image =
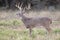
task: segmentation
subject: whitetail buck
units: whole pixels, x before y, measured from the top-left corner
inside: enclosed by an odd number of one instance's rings
[[[52,22],[52,20],[51,19],[47,17],[37,18],[29,18],[24,15],[25,9],[22,9],[21,5],[22,6],[21,4],[20,8],[18,4],[16,7],[18,7],[20,11],[21,12],[16,15],[18,15],[23,18],[21,19],[24,24],[25,24],[26,28],[29,28],[30,32],[30,36],[31,35],[32,29],[33,28],[38,25],[42,26],[49,32],[51,32],[51,28],[49,27]]]

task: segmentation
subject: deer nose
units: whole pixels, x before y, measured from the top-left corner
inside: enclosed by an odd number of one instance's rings
[[[28,28],[30,27],[25,27]]]

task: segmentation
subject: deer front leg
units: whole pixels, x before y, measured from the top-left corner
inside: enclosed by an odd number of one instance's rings
[[[32,26],[31,28],[30,26],[29,31],[30,36],[32,36]]]
[[[29,33],[31,37],[32,35],[32,27],[28,25],[25,27],[29,29]]]

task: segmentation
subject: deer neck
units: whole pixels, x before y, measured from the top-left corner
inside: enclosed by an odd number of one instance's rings
[[[26,16],[22,15],[22,21],[26,20],[28,18]]]

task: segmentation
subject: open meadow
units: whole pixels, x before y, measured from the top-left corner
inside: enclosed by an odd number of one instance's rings
[[[60,40],[60,11],[41,11],[35,12],[37,11],[33,12],[35,11],[30,11],[26,13],[26,16],[29,17],[47,17],[51,18],[53,22],[52,23],[50,26],[52,29],[52,30],[51,34],[48,34],[46,30],[44,29],[46,28],[41,27],[37,27],[33,28],[32,37],[29,36],[29,30],[25,28],[24,24],[23,23],[20,19],[20,17],[16,15],[19,11],[6,10],[2,11],[1,9],[0,14],[0,40]]]

